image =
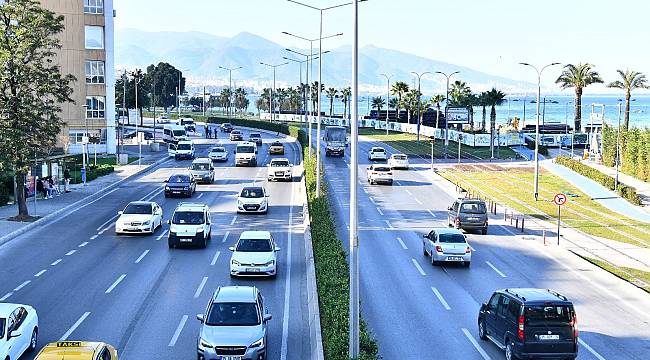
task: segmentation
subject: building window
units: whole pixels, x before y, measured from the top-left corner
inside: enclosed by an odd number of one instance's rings
[[[105,118],[105,97],[97,96],[86,96],[86,119],[98,119]]]
[[[89,14],[102,14],[104,13],[103,6],[103,0],[84,0],[84,13]]]
[[[99,26],[95,26],[85,25],[85,49],[104,49],[104,31],[103,27]]]
[[[103,61],[87,60],[85,63],[85,68],[86,84],[105,84],[105,66]]]
[[[69,140],[70,144],[81,144],[85,135],[85,132],[70,130],[69,133]]]

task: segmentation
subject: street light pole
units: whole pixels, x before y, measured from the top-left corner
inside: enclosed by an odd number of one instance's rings
[[[621,119],[621,105],[622,105],[619,101],[618,106],[618,125],[617,132],[616,153],[616,161],[615,159],[616,165],[615,187],[614,191],[617,192],[618,190],[619,180],[620,152],[620,135],[621,123],[620,125]]]
[[[460,73],[460,71],[456,71],[449,74],[439,71],[434,73],[440,74],[446,77],[446,87],[445,110],[445,127],[444,156],[447,160],[448,156],[449,136],[448,135],[449,126],[448,119],[449,95],[449,85],[451,76]]]
[[[272,122],[274,118],[274,112],[272,108],[273,106],[273,95],[275,91],[275,90],[276,68],[282,66],[286,65],[290,62],[286,62],[278,64],[269,64],[262,62],[259,64],[269,67],[273,69],[273,87],[271,91],[270,98],[270,102],[271,122]]]
[[[222,66],[218,66],[218,68],[225,70],[229,72],[229,100],[228,98],[229,104],[228,113],[228,117],[232,117],[231,114],[230,105],[232,101],[231,99],[232,97],[232,71],[234,71],[242,68],[241,66],[233,68],[227,68]]]
[[[537,73],[537,81],[538,85],[536,111],[536,129],[535,150],[534,159],[535,163],[534,186],[534,197],[537,202],[539,195],[539,153],[540,123],[540,109],[541,87],[541,75],[544,70],[545,69],[550,66],[559,65],[560,63],[556,62],[546,65],[539,70],[538,68],[531,64],[522,62],[521,65],[532,67]]]
[[[136,137],[138,141],[139,154],[138,159],[138,165],[140,168],[141,164],[141,141],[140,136],[138,130],[138,117],[140,117],[140,114],[138,108],[138,80],[136,76],[136,73],[134,71],[133,75],[134,75],[135,97],[136,122]]]
[[[357,205],[358,174],[358,66],[358,0],[353,0],[353,38],[352,61],[352,100],[351,105],[352,109],[351,130],[352,143],[351,148],[350,191],[350,225],[349,236],[350,258],[350,276],[349,329],[349,358],[358,358],[360,351],[360,338],[359,334],[360,318],[359,262],[358,217],[357,219],[358,203]]]
[[[379,74],[382,76],[386,78],[387,80],[387,101],[386,106],[387,104],[386,117],[386,135],[390,134],[389,133],[389,113],[390,93],[390,80],[392,76],[389,76],[385,74]]]
[[[411,72],[411,74],[413,74],[417,76],[418,80],[418,105],[417,126],[417,141],[419,144],[420,140],[420,121],[421,113],[420,115],[421,107],[421,77],[425,75],[426,74],[432,74],[429,72],[424,72],[420,74],[416,72]]]

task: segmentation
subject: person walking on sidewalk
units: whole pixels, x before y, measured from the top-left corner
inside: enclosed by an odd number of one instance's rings
[[[64,190],[67,194],[68,193],[71,191],[69,190],[70,178],[71,178],[69,169],[66,167],[64,171]]]

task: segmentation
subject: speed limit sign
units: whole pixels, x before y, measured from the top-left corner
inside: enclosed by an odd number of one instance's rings
[[[554,196],[553,203],[559,206],[564,205],[567,201],[567,196],[564,194],[557,194]]]

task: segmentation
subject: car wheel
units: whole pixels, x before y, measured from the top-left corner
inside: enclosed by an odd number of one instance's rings
[[[164,195],[165,198],[169,198],[169,196],[166,192]]]
[[[505,351],[505,356],[506,360],[515,360],[518,358],[514,355],[513,350],[513,343],[508,339],[506,344]]]
[[[428,253],[425,246],[423,244],[423,254],[425,257],[428,256]]]
[[[479,334],[479,338],[482,340],[487,340],[487,335],[485,327],[485,323],[484,320],[479,320],[478,326]]]
[[[207,248],[208,239],[206,238],[204,238],[202,244],[200,244],[200,247],[203,248]]]
[[[483,229],[482,228],[481,234],[483,235],[487,235],[487,228]]]
[[[432,253],[431,256],[431,265],[433,266],[437,266],[438,264],[438,263],[435,259]]]
[[[168,241],[168,246],[170,249],[175,248],[175,246],[170,238]]]
[[[469,268],[471,263],[470,261],[466,261],[468,262],[464,262],[464,267]]]
[[[28,349],[26,350],[29,352],[35,351],[37,347],[38,337],[38,329],[36,328],[34,328],[32,333]]]

